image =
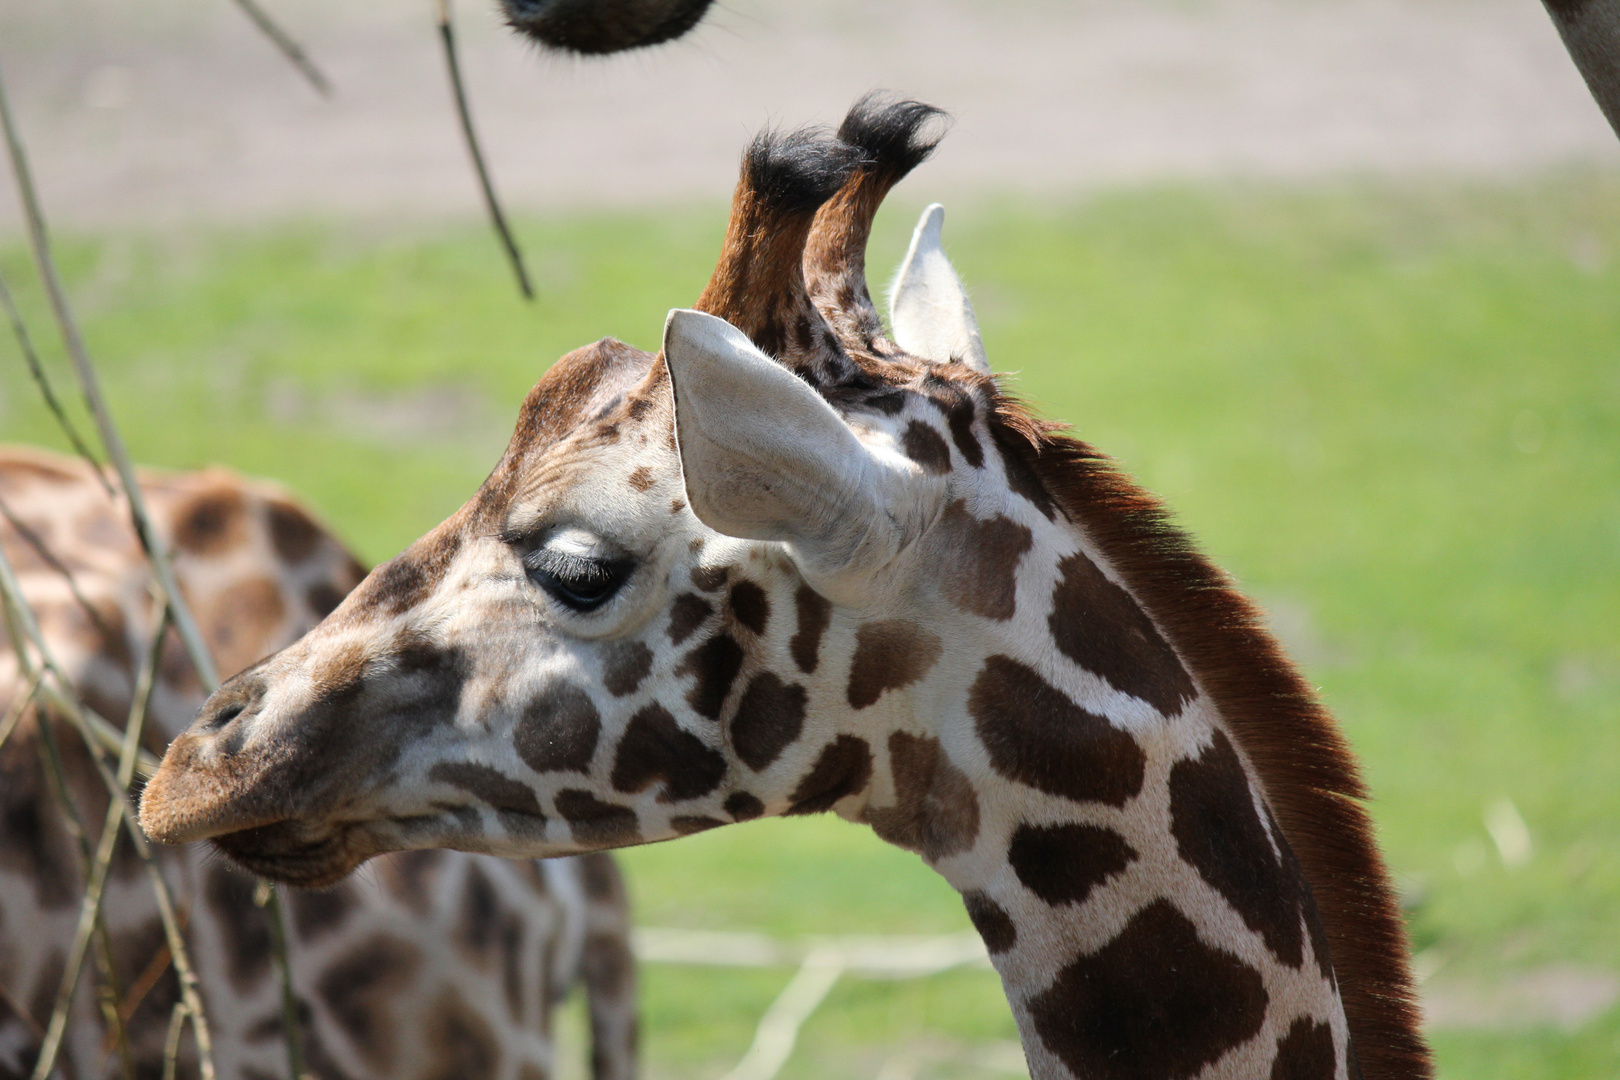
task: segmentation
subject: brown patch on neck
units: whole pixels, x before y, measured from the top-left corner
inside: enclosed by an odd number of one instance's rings
[[[1002,400],[994,420],[998,445],[1032,473],[1069,518],[1078,522],[1142,603],[1214,702],[1230,732],[1253,765],[1317,903],[1350,1028],[1352,1046],[1366,1080],[1430,1077],[1433,1064],[1419,1027],[1420,1015],[1408,966],[1406,933],[1363,800],[1368,796],[1349,749],[1332,718],[1262,624],[1260,613],[1170,520],[1163,506],[1092,448],[1030,418],[1018,405]]]

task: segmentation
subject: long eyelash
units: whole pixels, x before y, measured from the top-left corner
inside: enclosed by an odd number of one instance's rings
[[[539,548],[524,556],[523,562],[530,568],[569,581],[593,584],[606,583],[615,577],[616,567],[593,559],[545,548]]]

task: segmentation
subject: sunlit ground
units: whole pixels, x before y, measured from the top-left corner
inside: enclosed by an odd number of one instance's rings
[[[1364,760],[1387,853],[1401,880],[1427,989],[1451,1019],[1433,1035],[1445,1078],[1592,1077],[1620,1074],[1620,1009],[1603,1004],[1620,968],[1620,191],[1620,176],[1579,172],[1507,188],[1439,181],[1301,189],[1163,188],[1042,206],[988,200],[951,207],[946,240],[976,299],[992,361],[1028,399],[1125,461],[1273,613],[1277,628],[1336,712]],[[454,509],[495,462],[522,394],[560,353],[608,334],[653,348],[666,310],[695,299],[719,247],[723,206],[519,222],[541,299],[521,306],[482,227],[293,225],[252,231],[64,238],[72,289],[136,457],[181,468],[216,462],[288,482],[370,560],[385,558]],[[837,820],[760,823],[625,854],[642,923],[780,933],[954,932],[968,926],[952,893],[913,857]],[[808,1025],[786,1078],[996,1076],[974,1053],[1015,1036],[993,975],[969,971],[904,984],[843,981]],[[644,972],[648,1076],[718,1078],[746,1049],[757,1018],[791,973],[658,967]],[[7,341],[0,348],[0,431],[7,440],[60,444]],[[880,222],[872,266],[896,263],[916,209],[901,197]],[[0,271],[22,292],[40,339],[48,327],[20,247],[0,247]],[[1542,1006],[1550,993],[1576,1003],[1561,1013]]]

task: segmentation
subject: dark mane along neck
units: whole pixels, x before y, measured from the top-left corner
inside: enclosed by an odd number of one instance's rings
[[[1128,478],[1101,453],[1033,418],[1015,402],[1002,401],[995,419],[997,442],[1029,470],[1070,519],[1081,524],[1193,670],[1258,773],[1283,832],[1300,863],[1319,910],[1350,1029],[1354,1057],[1365,1080],[1430,1077],[1433,1065],[1420,1031],[1420,1014],[1408,967],[1404,927],[1363,800],[1368,794],[1338,727],[1263,624],[1260,613],[1173,523],[1159,500]]]

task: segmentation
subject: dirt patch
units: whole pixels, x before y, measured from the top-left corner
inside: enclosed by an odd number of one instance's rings
[[[1015,6],[980,0],[734,0],[684,42],[595,63],[543,57],[496,25],[491,3],[460,5],[472,92],[501,188],[515,206],[536,208],[721,198],[731,188],[739,147],[762,123],[836,119],[855,96],[874,86],[897,88],[952,109],[958,126],[922,179],[931,194],[977,189],[1049,192],[1167,177],[1247,175],[1292,178],[1334,173],[1438,170],[1500,175],[1578,160],[1620,166],[1620,151],[1539,5],[1518,0],[1040,0]],[[294,214],[475,215],[478,196],[462,156],[427,6],[282,0],[273,6],[331,75],[338,94],[321,101],[222,0],[55,0],[0,6],[0,55],[55,218],[71,225],[276,217]],[[0,231],[16,231],[15,208],[0,199]]]

